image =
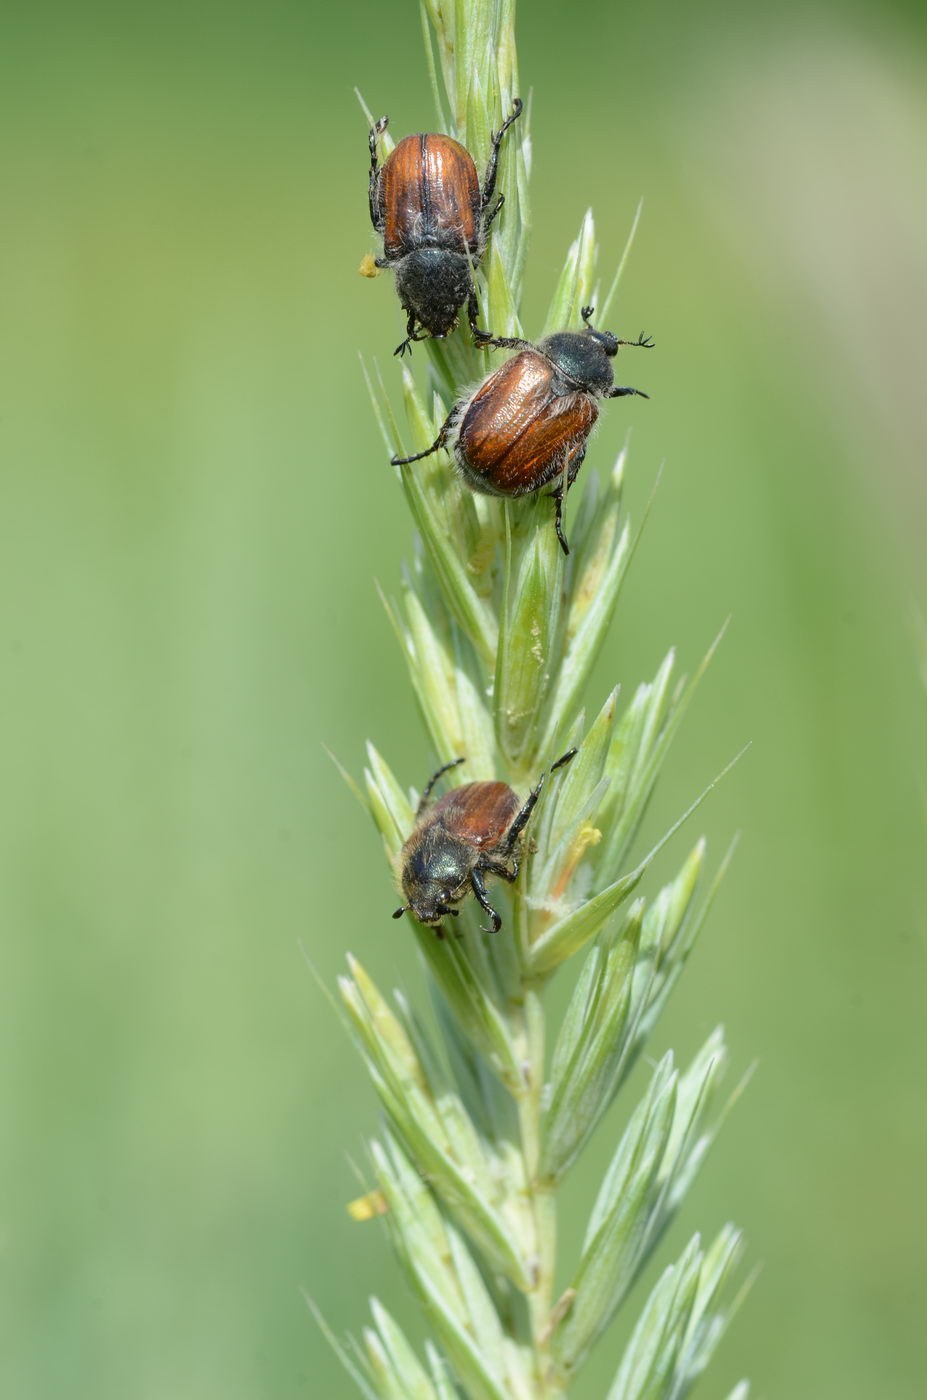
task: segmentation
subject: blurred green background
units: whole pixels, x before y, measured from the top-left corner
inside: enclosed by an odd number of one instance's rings
[[[325,743],[356,771],[369,734],[411,784],[433,765],[372,580],[394,585],[411,533],[361,386],[358,349],[389,359],[402,325],[391,285],[355,275],[371,240],[365,204],[366,130],[352,86],[401,133],[433,125],[414,6],[168,3],[152,9],[38,4],[7,15],[0,71],[0,230],[2,841],[2,1280],[0,1393],[9,1397],[202,1400],[349,1396],[352,1391],[307,1314],[299,1288],[312,1290],[335,1329],[358,1328],[376,1291],[406,1320],[415,1315],[378,1227],[352,1225],[343,1212],[376,1110],[356,1059],[299,950],[330,984],[350,946],[385,984],[418,980],[376,837],[320,747]],[[922,335],[927,312],[925,43],[922,22],[904,6],[560,5],[523,6],[520,70],[534,93],[534,226],[524,323],[538,325],[564,251],[590,201],[611,263],[642,195],[646,205],[614,329],[652,332],[659,348],[632,375],[654,398],[607,412],[590,462],[609,463],[631,423],[630,506],[639,519],[662,459],[668,466],[598,681],[634,687],[674,641],[691,669],[729,611],[734,622],[674,751],[650,829],[675,816],[747,738],[754,747],[672,850],[677,863],[702,827],[717,858],[737,828],[743,842],[709,928],[652,1049],[688,1053],[723,1019],[739,1066],[760,1062],[670,1243],[735,1218],[765,1268],[702,1389],[710,1397],[749,1372],[761,1398],[891,1400],[923,1394],[925,1114],[925,707],[910,621],[927,599]],[[568,1209],[573,1231],[618,1127],[614,1118],[577,1178]],[[601,1397],[620,1351],[621,1331],[600,1348],[579,1397]]]

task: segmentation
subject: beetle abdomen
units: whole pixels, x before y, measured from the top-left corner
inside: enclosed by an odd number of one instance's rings
[[[474,162],[466,149],[451,138],[440,134],[413,134],[400,141],[385,162],[380,173],[380,201],[384,214],[384,254],[388,260],[398,259],[418,248],[435,247],[474,254],[479,251],[481,208],[481,190]]]

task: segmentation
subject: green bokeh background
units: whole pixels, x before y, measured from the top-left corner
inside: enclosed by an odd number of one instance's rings
[[[337,1330],[360,1326],[373,1291],[413,1325],[414,1312],[378,1227],[352,1225],[343,1212],[376,1110],[357,1061],[301,954],[329,985],[351,947],[384,983],[418,983],[411,942],[388,917],[394,901],[376,837],[320,747],[357,769],[369,735],[411,784],[432,765],[373,580],[394,586],[411,533],[364,395],[357,350],[379,354],[389,377],[401,319],[389,284],[355,275],[371,242],[365,207],[366,130],[351,85],[401,133],[433,124],[414,6],[170,3],[149,10],[91,3],[24,7],[6,19],[0,81],[2,163],[0,635],[2,1246],[0,1394],[45,1400],[291,1400],[352,1394],[303,1305],[306,1286]],[[642,194],[646,207],[614,328],[654,333],[659,348],[628,371],[654,398],[609,409],[589,461],[608,464],[632,424],[629,499],[639,519],[662,459],[667,466],[598,681],[633,688],[674,641],[691,669],[729,611],[734,622],[674,751],[650,829],[672,818],[748,738],[754,747],[697,818],[717,858],[737,828],[744,838],[708,931],[652,1048],[691,1052],[721,1018],[739,1066],[760,1062],[669,1245],[734,1217],[763,1273],[702,1388],[709,1397],[749,1372],[761,1398],[894,1400],[923,1394],[924,1268],[925,728],[912,616],[927,599],[922,344],[927,280],[925,34],[905,8],[700,5],[562,7],[546,0],[522,7],[520,69],[534,92],[534,237],[524,322],[537,326],[565,249],[590,201],[612,262]],[[613,1119],[568,1193],[566,1236],[574,1232],[618,1125]],[[597,1354],[579,1398],[603,1395],[622,1329]]]

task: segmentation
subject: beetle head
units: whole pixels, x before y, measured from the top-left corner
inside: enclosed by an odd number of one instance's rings
[[[607,357],[614,357],[617,353],[619,346],[619,340],[612,332],[596,330],[587,326],[586,334],[589,338],[599,343],[603,348]]]
[[[450,891],[436,885],[426,893],[418,891],[415,899],[407,905],[403,905],[393,913],[394,920],[400,917],[407,911],[411,912],[419,923],[432,927],[440,924],[444,918],[449,916],[458,917],[459,911],[447,902],[450,898]]]

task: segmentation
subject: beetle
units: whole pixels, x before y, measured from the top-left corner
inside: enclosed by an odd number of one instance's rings
[[[642,333],[636,341],[621,340],[608,331],[596,330],[591,323],[594,307],[582,308],[583,331],[560,331],[535,344],[516,337],[491,337],[484,345],[521,350],[486,378],[470,396],[460,400],[452,407],[434,443],[422,452],[390,459],[395,466],[418,461],[450,443],[459,473],[469,487],[479,493],[509,497],[528,495],[561,478],[551,494],[556,502],[555,530],[565,556],[570,552],[562,526],[563,497],[575,479],[585,456],[588,438],[599,415],[597,399],[636,395],[650,397],[639,389],[614,385],[611,361],[621,344],[652,349],[654,342]]]
[[[524,109],[520,98],[514,99],[512,112],[492,138],[490,154],[481,188],[474,160],[465,147],[446,135],[417,133],[402,139],[379,168],[376,141],[388,125],[388,117],[381,118],[370,130],[369,208],[374,229],[383,237],[383,256],[373,260],[376,266],[395,269],[397,294],[407,315],[406,339],[393,352],[401,356],[413,342],[423,339],[415,324],[435,338],[443,338],[455,327],[461,306],[467,302],[469,325],[477,341],[487,340],[489,334],[477,326],[478,307],[473,277],[484,252],[488,232],[505,201],[501,193],[490,210],[495,189],[499,150],[504,134]]]
[[[400,854],[400,883],[407,902],[392,914],[397,919],[409,910],[421,924],[436,928],[439,938],[442,918],[459,915],[456,907],[471,891],[492,922],[485,932],[499,932],[503,919],[489,901],[484,876],[493,874],[511,883],[518,877],[523,832],[543,788],[544,774],[524,802],[502,781],[477,781],[458,786],[432,803],[430,797],[440,777],[466,760],[458,758],[440,767],[425,786],[418,806],[415,826]],[[551,773],[570,761],[578,751],[573,747],[551,766]]]

